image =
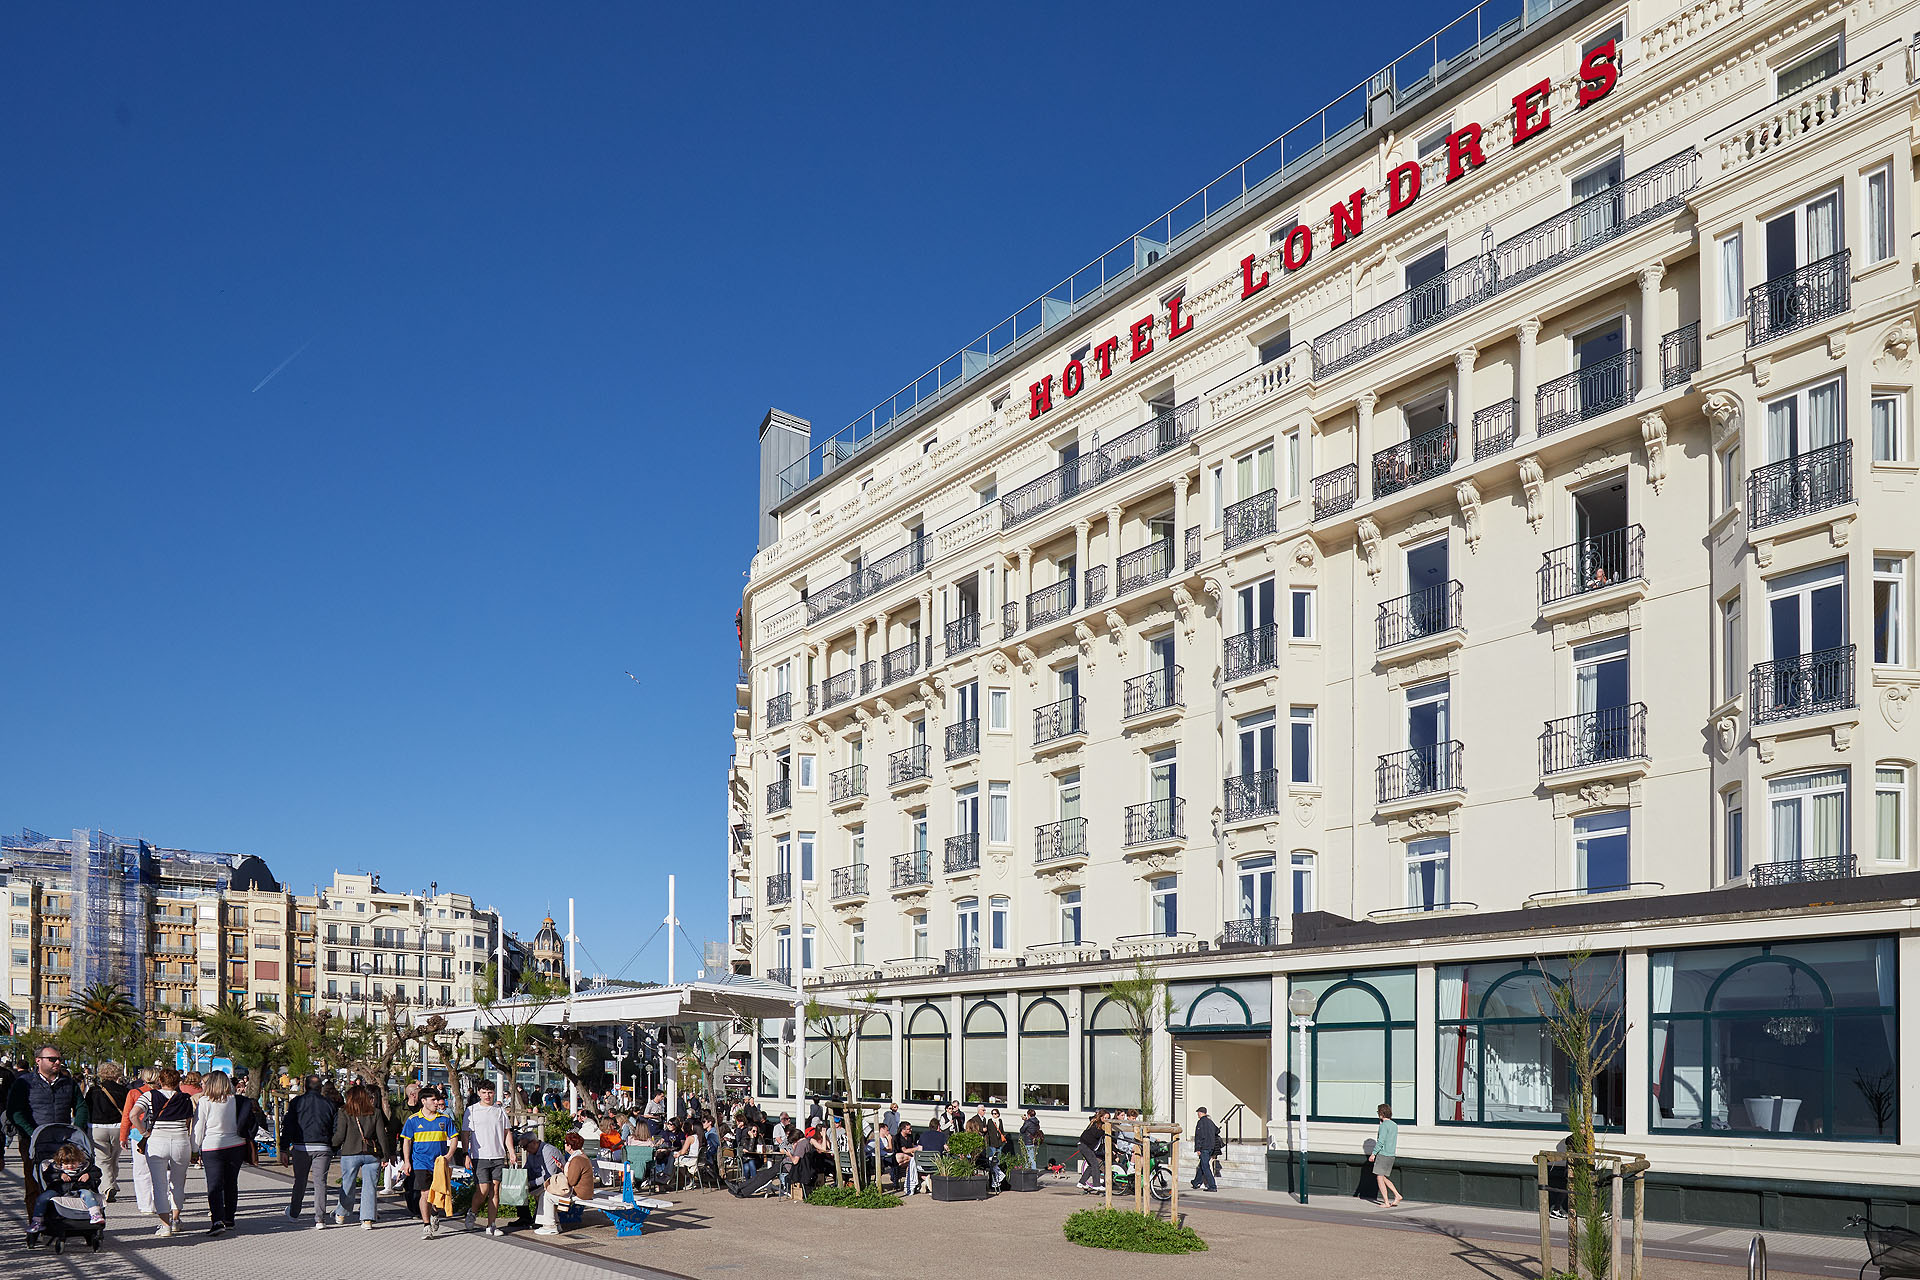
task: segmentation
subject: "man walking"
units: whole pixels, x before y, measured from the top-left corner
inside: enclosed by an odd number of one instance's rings
[[[41,1192],[30,1158],[30,1134],[42,1124],[65,1123],[89,1131],[89,1114],[77,1082],[65,1071],[63,1053],[51,1043],[43,1043],[34,1052],[33,1069],[19,1075],[13,1085],[6,1110],[18,1133],[24,1173],[27,1209],[30,1217]]]
[[[1195,1190],[1218,1191],[1213,1168],[1214,1157],[1221,1145],[1220,1134],[1217,1126],[1210,1116],[1205,1106],[1196,1108],[1197,1116],[1193,1132],[1193,1146],[1197,1164],[1195,1175],[1190,1185]]]
[[[440,1112],[442,1097],[438,1088],[426,1087],[419,1092],[421,1111],[406,1122],[402,1130],[403,1150],[411,1189],[418,1197],[419,1215],[423,1225],[423,1238],[432,1239],[436,1233],[431,1193],[434,1184],[436,1159],[450,1154],[456,1135],[452,1120]]]
[[[106,1061],[99,1066],[95,1083],[85,1092],[90,1121],[90,1135],[94,1149],[94,1156],[103,1173],[101,1192],[105,1203],[116,1199],[122,1145],[120,1139],[120,1118],[126,1103],[130,1087],[122,1079],[122,1070],[118,1062]]]
[[[291,1195],[285,1214],[291,1220],[300,1216],[310,1179],[313,1185],[315,1227],[324,1226],[329,1192],[328,1181],[338,1109],[323,1093],[323,1079],[317,1074],[309,1074],[303,1079],[303,1092],[292,1100],[283,1119],[280,1146],[282,1164],[291,1164],[293,1171]]]
[[[472,1161],[474,1192],[464,1222],[468,1229],[475,1227],[477,1211],[484,1205],[487,1215],[486,1235],[500,1236],[503,1232],[496,1224],[503,1170],[509,1163],[518,1164],[518,1154],[505,1107],[495,1103],[495,1087],[491,1081],[482,1081],[477,1088],[478,1101],[467,1108],[462,1136]]]

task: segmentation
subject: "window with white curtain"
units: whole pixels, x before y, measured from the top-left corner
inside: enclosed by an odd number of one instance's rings
[[[1224,495],[1225,484],[1223,467],[1216,466],[1211,469],[1209,507],[1209,528],[1216,530],[1220,529],[1223,523]]]
[[[1615,891],[1627,888],[1631,882],[1630,857],[1630,811],[1623,809],[1578,816],[1574,821],[1575,869],[1580,889],[1593,893]]]
[[[1235,497],[1236,501],[1259,495],[1274,489],[1274,451],[1270,443],[1235,460]]]
[[[1845,438],[1841,382],[1838,378],[1800,389],[1767,403],[1765,438],[1767,462],[1777,462],[1838,443]]]
[[[1742,451],[1739,443],[1736,439],[1719,452],[1719,459],[1721,488],[1720,497],[1722,510],[1730,510],[1742,502],[1744,477],[1742,462]]]
[[[1746,653],[1740,595],[1736,592],[1721,603],[1722,627],[1722,699],[1729,701],[1739,696],[1744,687],[1746,675]]]
[[[1778,98],[1785,98],[1835,75],[1842,64],[1842,40],[1837,38],[1813,51],[1798,58],[1776,71],[1776,89]]]
[[[990,843],[997,845],[1010,844],[1010,804],[1009,783],[1004,781],[989,782],[989,827],[988,836]]]
[[[1406,907],[1425,910],[1438,910],[1450,907],[1450,836],[1413,841],[1407,847]]]
[[[1904,462],[1906,455],[1904,412],[1905,393],[1876,391],[1871,398],[1870,418],[1872,435],[1873,461],[1877,463]]]
[[[989,689],[989,729],[993,731],[1008,731],[1010,727],[1010,689]]]
[[[1009,947],[1010,899],[1004,896],[995,896],[990,899],[988,946],[995,951],[1004,951]]]
[[[1909,769],[1904,765],[1893,762],[1881,762],[1875,766],[1875,788],[1876,859],[1883,862],[1901,862],[1906,860],[1906,844],[1908,825]]]
[[[1297,499],[1301,493],[1301,473],[1303,468],[1302,441],[1301,434],[1297,429],[1287,433],[1285,437],[1287,486],[1287,495],[1289,499]]]
[[[1732,323],[1744,319],[1744,274],[1742,253],[1743,235],[1737,230],[1719,238],[1717,242],[1719,291],[1719,315],[1722,323]]]
[[[1744,818],[1740,789],[1736,787],[1723,795],[1723,846],[1725,866],[1725,878],[1729,881],[1736,880],[1745,875]]]
[[[1866,175],[1864,183],[1865,195],[1863,214],[1863,227],[1867,261],[1873,264],[1894,257],[1894,243],[1891,201],[1891,169],[1888,165]]]
[[[1900,666],[1906,664],[1907,582],[1908,558],[1900,556],[1876,556],[1873,561],[1874,661],[1876,665]]]
[[[1847,818],[1848,771],[1845,767],[1770,779],[1769,785],[1770,856],[1773,863],[1791,863],[1843,857],[1848,851]]]

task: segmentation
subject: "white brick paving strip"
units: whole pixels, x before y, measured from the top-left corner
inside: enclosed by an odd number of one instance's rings
[[[8,1280],[285,1280],[340,1280],[344,1277],[395,1277],[399,1280],[604,1280],[614,1276],[664,1277],[667,1273],[594,1263],[565,1250],[518,1239],[520,1233],[495,1239],[443,1220],[436,1240],[423,1240],[418,1220],[408,1218],[402,1201],[383,1197],[374,1230],[361,1230],[356,1223],[315,1232],[309,1216],[295,1222],[283,1216],[291,1184],[283,1177],[242,1169],[237,1229],[214,1239],[203,1234],[208,1222],[201,1171],[190,1171],[186,1214],[178,1237],[155,1238],[157,1219],[139,1214],[132,1203],[130,1174],[122,1163],[122,1198],[108,1206],[108,1241],[96,1255],[81,1241],[69,1241],[67,1253],[56,1256],[44,1245],[30,1252],[25,1246],[24,1191],[16,1157],[0,1175],[0,1276]]]

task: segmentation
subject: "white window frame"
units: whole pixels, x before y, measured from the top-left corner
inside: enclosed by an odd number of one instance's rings
[[[1299,500],[1302,490],[1302,471],[1306,464],[1303,448],[1303,434],[1298,427],[1284,433],[1282,453],[1286,471],[1286,486],[1285,497],[1287,501]]]
[[[1082,890],[1074,889],[1061,892],[1058,896],[1057,930],[1059,941],[1066,945],[1077,945],[1084,941],[1084,924]]]
[[[1011,846],[1011,810],[1010,783],[1006,781],[988,781],[987,835],[989,844],[1002,847]]]
[[[1850,768],[1843,765],[1830,769],[1801,770],[1768,778],[1767,811],[1768,841],[1766,851],[1769,862],[1774,862],[1773,853],[1776,847],[1775,825],[1782,809],[1790,805],[1803,810],[1805,801],[1814,796],[1838,793],[1842,798],[1840,809],[1842,824],[1840,857],[1851,851]],[[1840,781],[1814,790],[1795,792],[1784,798],[1775,793],[1780,784],[1804,777],[1838,773]],[[1796,861],[1808,860],[1804,837],[1796,849]],[[1800,828],[1804,836],[1804,822]]]
[[[1159,936],[1176,937],[1179,931],[1179,890],[1177,874],[1153,877],[1147,881],[1149,891],[1148,908],[1148,932]],[[1156,924],[1156,918],[1164,922],[1165,908],[1170,904],[1173,909],[1173,930],[1165,930],[1164,923]]]
[[[1866,264],[1874,264],[1891,260],[1897,254],[1894,225],[1892,165],[1886,164],[1869,170],[1862,174],[1862,197],[1860,201],[1862,222],[1861,237]],[[1880,189],[1880,218],[1874,217],[1874,188],[1877,183]]]
[[[1845,67],[1844,33],[1836,33],[1832,39],[1803,50],[1772,69],[1776,87],[1776,102],[1786,95],[1780,88],[1781,81],[1785,76],[1821,56],[1831,48],[1835,54],[1836,67]]]
[[[1289,588],[1288,622],[1290,639],[1297,641],[1317,641],[1317,588],[1310,586]],[[1305,631],[1300,630],[1300,603],[1305,600]]]
[[[1210,478],[1209,529],[1216,531],[1222,529],[1225,500],[1224,465],[1216,465],[1211,468]]]
[[[1720,470],[1720,495],[1722,512],[1728,512],[1737,508],[1744,502],[1744,474],[1741,442],[1736,438],[1717,453],[1717,460]]]
[[[1875,861],[1882,864],[1899,864],[1908,861],[1907,850],[1912,838],[1912,767],[1904,762],[1893,760],[1882,760],[1875,763],[1873,824],[1875,833]],[[1894,795],[1896,806],[1896,827],[1891,855],[1880,839],[1879,813],[1882,796]],[[1885,774],[1894,774],[1895,778],[1887,779]]]
[[[988,694],[989,720],[989,732],[1010,733],[1011,715],[1010,703],[1011,690],[1007,688],[990,688]]]
[[[1716,238],[1716,276],[1719,317],[1722,326],[1745,322],[1746,298],[1743,248],[1744,238],[1742,229],[1736,229]]]
[[[1764,401],[1759,425],[1761,452],[1766,464],[1781,462],[1790,457],[1804,456],[1816,449],[1804,440],[1809,421],[1808,406],[1811,395],[1830,386],[1837,388],[1838,399],[1837,420],[1839,435],[1834,444],[1850,439],[1847,418],[1847,396],[1844,376],[1836,375],[1810,383]],[[1794,438],[1791,453],[1775,458],[1771,441],[1770,420],[1773,407],[1792,401],[1794,408]]]
[[[816,788],[817,769],[815,755],[810,753],[801,753],[798,758],[799,764],[797,785],[801,791],[810,791]]]
[[[1746,858],[1744,812],[1741,787],[1735,786],[1722,794],[1721,830],[1723,867],[1726,881],[1741,880],[1746,874]]]
[[[1630,808],[1619,808],[1578,815],[1574,818],[1572,827],[1573,879],[1575,886],[1583,891],[1594,892],[1616,891],[1632,884],[1632,821]],[[1628,850],[1626,881],[1617,885],[1590,886],[1587,882],[1586,844],[1590,839],[1612,837],[1617,833],[1625,833]]]
[[[850,959],[853,964],[865,964],[865,947],[866,941],[864,920],[856,920],[851,923],[850,936]]]
[[[985,949],[997,953],[1005,953],[1011,948],[1011,920],[1010,897],[997,895],[990,897],[987,922],[987,944]]]
[[[803,831],[798,833],[796,842],[800,865],[800,878],[802,883],[811,884],[815,882],[815,857],[817,842],[816,833]]]
[[[1290,706],[1288,744],[1289,771],[1288,776],[1291,786],[1318,786],[1317,753],[1317,707],[1308,705]],[[1299,731],[1302,727],[1306,730],[1305,777],[1300,777]]]
[[[1297,851],[1290,854],[1288,892],[1288,902],[1295,912],[1317,910],[1317,857],[1313,852]],[[1304,894],[1300,891],[1304,884]]]
[[[978,784],[969,784],[955,790],[954,835],[977,834],[980,830],[980,788]]]
[[[1722,702],[1729,702],[1739,697],[1745,688],[1747,676],[1744,616],[1741,592],[1735,591],[1720,603],[1722,686]]]
[[[1877,555],[1873,557],[1873,590],[1872,603],[1875,628],[1873,666],[1903,667],[1909,664],[1909,638],[1911,558],[1903,555]],[[1878,653],[1880,601],[1882,583],[1891,587],[1891,625],[1889,629],[1887,656],[1883,661]]]
[[[1906,434],[1907,429],[1906,392],[1901,390],[1875,389],[1870,396],[1869,427],[1871,438],[1872,462],[1876,464],[1905,463],[1908,454]],[[1891,420],[1891,429],[1883,433],[1880,429],[1880,420],[1883,408]],[[1883,436],[1887,446],[1883,449]]]
[[[1425,906],[1433,911],[1451,907],[1453,883],[1451,863],[1451,836],[1447,835],[1411,841],[1406,845],[1405,870],[1403,877],[1403,893],[1406,897],[1405,906],[1411,909]],[[1445,863],[1447,886],[1445,901],[1437,901],[1429,905],[1412,901],[1413,867],[1425,863]]]
[[[976,895],[955,900],[954,907],[954,936],[956,950],[981,949],[980,916],[980,901]]]
[[[1236,503],[1269,491],[1278,491],[1280,478],[1277,468],[1281,461],[1273,443],[1270,439],[1233,459],[1233,481],[1234,499]],[[1251,487],[1259,484],[1263,454],[1271,483],[1265,488]],[[1244,463],[1248,476],[1247,485],[1241,484],[1241,468]]]
[[[927,911],[908,914],[910,946],[912,958],[919,959],[929,958],[930,948],[930,933]]]

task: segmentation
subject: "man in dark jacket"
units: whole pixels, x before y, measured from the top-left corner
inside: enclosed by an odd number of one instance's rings
[[[89,1115],[78,1084],[65,1070],[62,1051],[51,1043],[43,1043],[35,1050],[31,1069],[19,1074],[10,1091],[6,1111],[18,1133],[24,1171],[27,1209],[29,1217],[41,1191],[29,1158],[31,1132],[40,1125],[58,1123],[72,1124],[87,1133]]]
[[[315,1221],[323,1221],[328,1191],[327,1176],[332,1161],[333,1145],[338,1109],[323,1093],[324,1082],[320,1076],[311,1073],[303,1080],[303,1092],[290,1102],[283,1122],[280,1146],[282,1164],[291,1163],[294,1175],[291,1197],[286,1213],[288,1218],[299,1218],[310,1178],[315,1179]]]
[[[1209,1115],[1206,1107],[1199,1107],[1193,1131],[1192,1143],[1196,1159],[1196,1171],[1190,1186],[1195,1190],[1203,1189],[1214,1192],[1218,1190],[1213,1169],[1213,1158],[1221,1146],[1220,1133],[1216,1124]]]

